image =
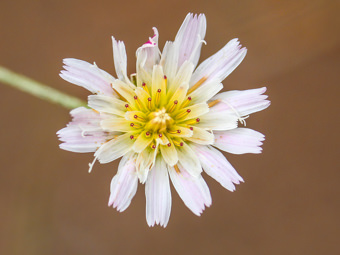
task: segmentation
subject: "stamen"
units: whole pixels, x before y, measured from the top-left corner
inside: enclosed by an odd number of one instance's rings
[[[168,133],[173,134],[180,134],[181,132],[181,130],[177,129],[179,130],[169,130]]]
[[[211,108],[212,107],[221,101],[220,99],[217,99],[213,101],[209,103],[208,102],[208,107]]]
[[[126,109],[131,111],[131,107],[130,109],[129,104],[125,104],[125,107]]]
[[[151,109],[151,102],[152,98],[150,96],[148,99],[148,108]]]
[[[158,136],[161,138],[163,136],[161,132]]]
[[[176,107],[178,103],[178,100],[175,100],[173,104],[168,111],[169,113],[173,112],[173,111]]]
[[[178,164],[174,165],[174,168],[177,173],[180,174],[180,171],[178,166],[176,165]]]
[[[150,147],[153,149],[156,149],[156,146],[153,142]]]
[[[167,146],[170,147],[171,147],[171,143],[168,143]]]
[[[177,119],[180,119],[184,117],[190,113],[191,111],[192,110],[188,109],[187,110],[181,113],[176,116]]]
[[[148,93],[149,96],[150,94],[148,88],[145,82],[143,82],[142,85],[143,89]]]
[[[158,89],[157,91],[155,103],[157,106],[159,104],[161,92],[161,89]]]
[[[208,77],[205,76],[203,77],[195,84],[188,90],[187,94],[190,94],[191,93],[204,83],[207,79]]]
[[[183,142],[179,142],[175,140],[173,140],[174,145],[178,147],[185,145],[184,144]]]
[[[131,135],[130,138],[132,140],[135,138],[134,135]]]
[[[136,103],[140,110],[141,108],[142,110],[142,107],[139,100],[137,95],[135,95],[134,98]]]
[[[141,128],[142,126],[136,123],[130,123],[130,126],[137,129]]]
[[[185,122],[186,124],[191,125],[198,124],[196,123],[200,122],[200,119],[198,118],[194,119],[191,119]],[[193,130],[193,127],[190,127],[191,130]]]
[[[150,132],[147,132],[145,133],[146,137],[150,137]]]
[[[164,84],[163,85],[165,86],[162,86],[163,91],[166,92],[167,86],[167,77],[168,76],[164,75]]]
[[[193,131],[193,127],[189,127],[191,131]]]
[[[183,102],[182,106],[183,108],[187,106],[190,102],[192,99],[190,96]]]
[[[134,115],[134,118],[137,120],[144,122],[146,121],[144,118],[137,115]]]

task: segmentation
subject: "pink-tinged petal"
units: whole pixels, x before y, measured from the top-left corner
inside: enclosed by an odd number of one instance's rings
[[[102,70],[95,65],[89,63],[85,61],[69,58],[63,60],[65,70],[61,70],[60,77],[67,81],[76,85],[81,86],[95,94],[101,94],[109,96],[113,96],[116,94],[111,87],[111,83],[116,79],[106,72]]]
[[[138,48],[136,53],[137,59],[137,63],[140,65],[136,68],[144,68],[147,72],[152,73],[153,67],[155,65],[159,63],[160,57],[158,45],[158,40],[159,36],[157,28],[153,27],[154,35],[155,36],[148,38],[150,39],[139,48]],[[142,58],[143,60],[139,59]]]
[[[155,165],[149,172],[145,187],[146,203],[146,216],[147,222],[149,226],[153,226],[156,224],[166,227],[169,220],[171,209],[171,193],[168,172],[166,164],[162,158],[158,157]]]
[[[225,45],[222,49],[206,60],[199,65],[195,71],[190,82],[190,86],[192,86],[198,82],[203,78],[207,82],[212,79],[221,82],[241,63],[245,56],[247,51],[246,48],[240,48],[243,47],[239,44],[238,39],[233,39]]]
[[[189,13],[186,17],[179,30],[177,34],[174,42],[178,47],[178,68],[187,60],[191,62],[196,66],[198,62],[200,54],[202,43],[204,42],[204,38],[206,33],[206,19],[204,14],[196,15]]]
[[[246,90],[242,91],[229,91],[221,93],[216,95],[212,100],[213,101],[217,99],[221,100],[220,102],[211,108],[211,111],[223,111],[231,113],[236,111],[240,116],[245,116],[252,113],[260,111],[266,109],[270,105],[270,101],[266,100],[268,96],[262,94],[266,91],[266,87],[262,87],[262,88]]]
[[[204,170],[207,174],[213,178],[218,182],[225,188],[231,191],[235,190],[234,184],[238,184],[243,181],[242,177],[239,175],[233,167],[227,160],[221,152],[211,146],[206,146],[194,144],[189,144],[197,154],[200,161]]]
[[[96,151],[105,141],[112,138],[114,134],[103,131],[100,126],[101,116],[97,113],[92,110],[83,107],[79,107],[71,111],[70,113],[73,119],[66,127],[58,131],[57,133],[59,140],[63,142],[59,145],[61,149],[70,151],[83,153]]]
[[[137,190],[138,183],[138,179],[135,173],[135,155],[129,154],[123,157],[119,164],[118,171],[116,175],[112,179],[110,187],[110,195],[109,199],[108,206],[115,208],[120,212],[124,211],[130,204],[132,199],[135,195]]]
[[[191,176],[179,163],[178,165],[180,173],[176,171],[174,167],[168,167],[169,174],[172,182],[177,192],[185,204],[194,214],[198,216],[202,213],[206,205],[208,208],[211,204],[211,197],[209,189],[202,176],[196,177]]]
[[[224,151],[235,154],[253,153],[257,154],[262,152],[261,144],[265,140],[265,136],[259,132],[246,128],[237,128],[235,129],[226,131],[222,131],[214,132],[215,138],[215,143],[212,145]]]

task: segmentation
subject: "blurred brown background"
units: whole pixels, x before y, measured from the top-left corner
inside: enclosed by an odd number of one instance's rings
[[[60,150],[55,133],[70,121],[68,111],[58,106],[40,100],[1,84],[0,117],[1,162],[0,181],[0,254],[50,255],[89,254],[268,254],[340,254],[339,244],[340,208],[338,121],[340,39],[339,32],[339,1],[305,0],[293,1],[232,1],[158,1],[154,0],[134,1],[98,1],[2,0],[0,7],[0,64],[61,90],[85,99],[88,92],[59,78],[63,57],[73,57],[96,63],[105,70],[114,73],[110,35],[124,41],[127,49],[129,74],[135,71],[135,50],[152,35],[151,26],[159,28],[161,48],[166,40],[173,40],[187,12],[206,13],[208,24],[206,40],[208,44],[203,47],[201,61],[213,54],[232,38],[237,37],[248,50],[248,55],[240,66],[224,81],[225,89],[247,89],[266,86],[272,104],[267,110],[251,115],[246,125],[267,135],[262,155],[226,155],[245,180],[234,193],[225,190],[217,183],[205,175],[213,197],[213,204],[198,218],[187,209],[174,191],[172,211],[168,227],[164,229],[159,227],[150,228],[146,225],[144,187],[140,185],[130,207],[122,214],[107,206],[110,181],[116,170],[117,162],[105,165],[96,164],[92,174],[87,173],[89,163],[93,158],[91,154],[78,154]]]

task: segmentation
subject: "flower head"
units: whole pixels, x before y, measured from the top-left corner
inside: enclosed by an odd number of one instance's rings
[[[270,103],[263,94],[267,88],[254,89],[243,91],[230,91],[217,94],[223,87],[221,83],[241,62],[246,54],[246,49],[241,47],[237,39],[233,39],[219,51],[196,67],[206,31],[206,20],[204,14],[198,15],[188,14],[176,36],[175,41],[166,43],[161,54],[158,45],[158,30],[154,28],[154,36],[138,49],[136,54],[137,58],[136,73],[129,78],[127,74],[127,61],[124,43],[113,39],[114,62],[118,80],[96,66],[80,60],[72,59],[64,59],[65,68],[60,75],[65,80],[88,89],[94,94],[88,97],[88,108],[81,107],[70,111],[73,119],[67,126],[58,132],[61,142],[60,148],[75,152],[94,152],[95,159],[102,163],[108,163],[122,157],[117,172],[112,180],[109,205],[123,212],[129,205],[137,189],[138,180],[145,185],[147,223],[151,226],[159,224],[165,227],[169,219],[171,207],[170,178],[176,190],[188,208],[197,215],[201,214],[205,207],[211,205],[211,198],[209,190],[201,175],[202,169],[224,187],[231,191],[243,180],[218,149],[235,154],[250,153],[260,153],[264,136],[258,132],[247,128],[238,128],[238,122],[245,124],[244,119],[250,114],[267,108]],[[91,171],[94,162],[90,166]]]

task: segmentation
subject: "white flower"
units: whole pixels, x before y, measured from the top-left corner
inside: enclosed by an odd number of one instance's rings
[[[102,163],[108,163],[122,157],[116,175],[112,178],[109,205],[123,212],[129,205],[137,190],[138,182],[145,183],[146,205],[146,219],[150,227],[158,224],[165,227],[169,220],[171,208],[170,178],[176,190],[187,207],[196,215],[200,215],[206,206],[211,206],[211,196],[207,185],[201,175],[202,169],[224,187],[231,191],[243,180],[218,149],[235,154],[252,153],[260,153],[264,135],[247,128],[238,128],[238,122],[245,124],[244,119],[250,114],[267,108],[270,103],[263,94],[267,88],[262,88],[243,91],[230,91],[217,94],[223,87],[221,83],[241,62],[246,54],[246,48],[242,48],[237,39],[233,39],[215,54],[196,67],[206,31],[206,19],[203,14],[199,15],[188,14],[175,38],[174,42],[167,41],[161,55],[158,46],[158,30],[154,28],[154,36],[137,50],[137,60],[136,73],[129,78],[127,74],[127,60],[124,43],[113,39],[114,62],[118,80],[93,64],[74,59],[64,59],[64,69],[60,75],[65,80],[85,88],[94,93],[87,98],[90,109],[82,107],[70,111],[73,119],[67,126],[57,133],[62,143],[60,148],[75,152],[94,152],[95,159]]]

